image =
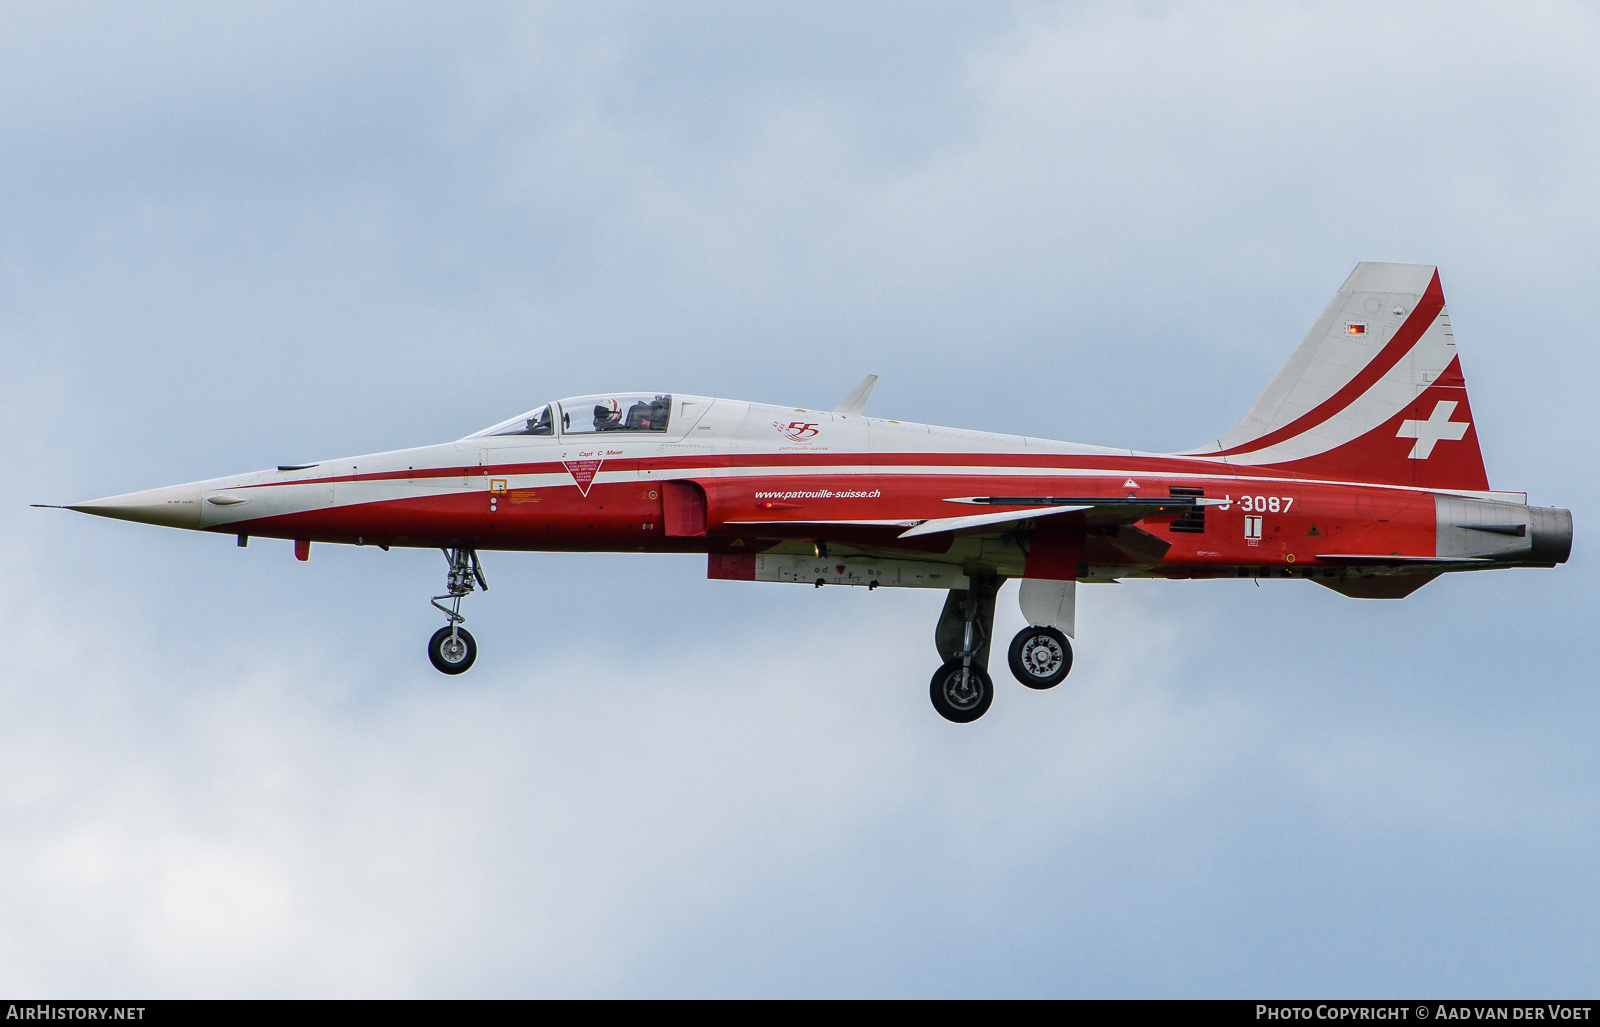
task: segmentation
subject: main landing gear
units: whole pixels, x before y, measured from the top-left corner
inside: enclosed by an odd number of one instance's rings
[[[471,667],[477,655],[477,647],[472,635],[460,626],[466,619],[459,612],[461,600],[474,590],[475,585],[486,591],[488,587],[475,549],[462,547],[443,550],[448,562],[447,594],[433,597],[432,604],[447,616],[449,623],[435,632],[429,642],[429,658],[436,669],[445,674],[460,674]],[[448,607],[440,600],[449,600]]]
[[[943,662],[930,683],[930,700],[939,714],[954,723],[968,723],[979,719],[993,703],[993,684],[987,670],[996,596],[1003,579],[994,575],[972,574],[970,590],[950,590],[936,629],[935,642]],[[1030,689],[1049,689],[1062,681],[1070,672],[1073,654],[1071,644],[1065,633],[1053,626],[1030,626],[1017,633],[1009,647],[1008,662],[1015,678]]]
[[[1008,650],[1008,661],[1013,674],[1019,682],[1032,689],[1049,689],[1062,681],[1070,671],[1073,657],[1071,643],[1063,632],[1053,627],[1036,627],[1030,626],[1017,633]]]
[[[993,701],[993,685],[986,669],[989,653],[995,601],[1002,579],[994,575],[972,574],[970,590],[950,590],[935,633],[936,646],[945,662],[934,675],[930,684],[930,698],[937,712],[951,722],[966,723],[976,720],[987,711]]]

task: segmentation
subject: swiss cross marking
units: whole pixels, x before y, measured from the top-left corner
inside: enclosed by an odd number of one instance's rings
[[[1437,442],[1445,440],[1460,441],[1470,426],[1470,422],[1452,422],[1450,418],[1458,404],[1454,401],[1441,401],[1437,402],[1427,421],[1409,419],[1402,422],[1396,436],[1398,438],[1409,438],[1417,440],[1408,456],[1412,459],[1427,460]]]

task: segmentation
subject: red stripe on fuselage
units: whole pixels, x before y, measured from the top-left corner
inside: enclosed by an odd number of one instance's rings
[[[810,467],[844,467],[861,469],[842,473],[869,473],[891,467],[974,468],[978,474],[989,473],[988,468],[1003,467],[1056,470],[1066,473],[1081,471],[1109,471],[1118,473],[1219,475],[1254,477],[1281,476],[1275,465],[1235,466],[1211,457],[1140,455],[993,453],[839,453],[707,454],[695,456],[608,458],[601,473],[656,471],[772,469],[773,475]],[[363,473],[307,479],[296,479],[240,484],[239,489],[292,485],[461,478],[477,481],[489,477],[567,473],[561,460],[536,462],[493,464],[474,467],[465,476],[458,467]]]

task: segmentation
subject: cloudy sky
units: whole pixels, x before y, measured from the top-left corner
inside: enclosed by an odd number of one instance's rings
[[[917,3],[245,4],[0,3],[0,425],[9,459],[0,494],[0,608],[9,632],[0,696],[0,993],[71,996],[941,996],[1592,995],[1600,981],[1600,767],[1593,612],[1600,600],[1585,540],[1597,519],[1595,288],[1600,277],[1600,13],[1593,4]],[[870,409],[884,416],[1163,451],[1213,440],[1241,415],[1359,259],[1439,264],[1493,485],[1574,510],[1578,548],[1565,568],[1451,577],[1400,603],[1355,602],[1305,582],[1130,583],[1082,590],[1074,675],[1054,692],[1027,695],[1002,671],[993,711],[969,728],[944,723],[927,703],[938,593],[710,583],[694,557],[487,554],[491,591],[467,602],[482,657],[461,679],[437,675],[423,653],[444,568],[438,553],[319,547],[300,565],[287,542],[232,540],[29,508],[269,466],[453,439],[559,395],[637,387],[831,407],[868,371],[883,376]],[[1013,585],[1002,592],[997,636],[1021,626]]]

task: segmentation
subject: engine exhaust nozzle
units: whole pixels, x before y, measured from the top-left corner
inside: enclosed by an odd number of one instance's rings
[[[1534,564],[1553,565],[1566,562],[1570,555],[1573,535],[1573,524],[1571,512],[1567,509],[1530,507],[1531,549],[1528,560]]]

